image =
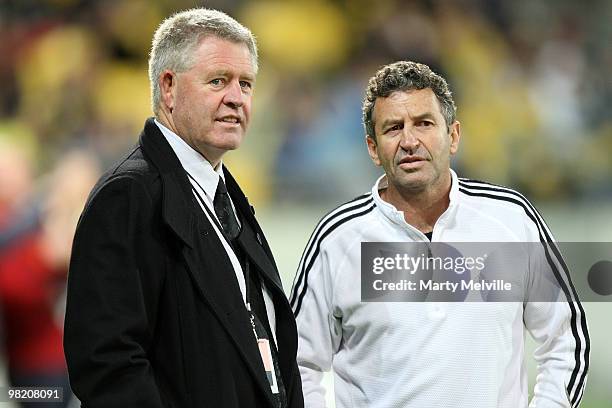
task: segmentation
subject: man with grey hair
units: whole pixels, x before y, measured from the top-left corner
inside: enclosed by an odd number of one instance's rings
[[[577,407],[585,389],[590,347],[585,314],[569,277],[567,269],[541,216],[522,195],[510,189],[468,179],[460,179],[450,167],[450,158],[458,151],[460,128],[452,95],[445,80],[423,64],[401,61],[381,68],[369,81],[363,105],[363,119],[369,156],[384,172],[370,192],[338,207],[323,218],[314,231],[301,259],[290,299],[298,326],[298,358],[306,407],[325,407],[324,389],[321,384],[323,373],[333,368],[336,407],[416,407],[518,408],[527,406],[529,393],[523,355],[525,329],[539,343],[534,356],[538,363],[538,373],[530,407]],[[403,282],[393,280],[400,267],[390,267],[391,272],[369,288],[367,277],[380,272],[364,266],[362,256],[373,243],[379,244],[376,254],[385,254],[381,245],[386,242],[435,247],[436,243],[475,242],[508,242],[533,243],[549,255],[543,260],[553,272],[562,296],[555,302],[509,302],[469,303],[458,297],[448,297],[443,301],[421,301],[394,295]],[[371,293],[380,289],[382,281],[393,283],[386,292]],[[512,265],[517,270],[522,263],[514,258]],[[434,290],[422,290],[427,297]],[[409,283],[419,285],[418,278]]]
[[[194,9],[178,13],[164,21],[155,33],[150,56],[149,70],[154,118],[148,119],[134,149],[99,180],[86,204],[75,235],[69,275],[64,343],[71,383],[84,408],[135,407],[304,407],[296,359],[297,329],[270,248],[243,192],[222,162],[222,155],[239,147],[249,126],[257,66],[257,48],[252,32],[227,15],[216,10]]]

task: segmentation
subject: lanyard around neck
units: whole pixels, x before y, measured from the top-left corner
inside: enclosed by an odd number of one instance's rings
[[[201,207],[203,207],[229,246],[234,252],[236,254],[234,245],[231,240],[227,235],[216,216],[205,203],[200,193],[192,186],[192,190]],[[249,262],[245,254],[244,261],[245,292],[245,305],[247,310],[250,314],[251,322],[256,338],[258,338],[255,329],[254,322],[254,318],[251,307],[250,300],[250,273]],[[193,176],[189,172],[185,171],[188,177],[203,191],[205,191]]]

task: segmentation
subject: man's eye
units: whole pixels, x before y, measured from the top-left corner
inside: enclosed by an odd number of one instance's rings
[[[217,78],[212,80],[211,79],[210,84],[217,86],[217,85],[221,85],[223,84],[223,80],[221,78]]]
[[[429,121],[421,121],[417,123],[417,126],[424,127],[428,127],[433,126],[433,122]]]
[[[252,84],[250,82],[246,81],[240,81],[240,86],[243,88],[251,89],[252,88]]]
[[[386,134],[388,132],[400,130],[402,127],[402,126],[398,124],[396,125],[395,125],[391,127],[390,127],[386,130]]]

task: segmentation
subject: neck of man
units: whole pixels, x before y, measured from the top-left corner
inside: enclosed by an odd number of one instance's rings
[[[208,161],[212,165],[213,169],[217,170],[221,160],[223,152],[219,152],[218,156],[210,153],[206,154],[200,149],[196,146],[190,141],[184,138],[177,130],[174,124],[171,113],[164,109],[159,109],[159,112],[154,116],[160,123],[173,132],[182,139],[192,148]]]
[[[381,192],[381,198],[403,212],[405,221],[423,233],[428,233],[432,231],[435,224],[439,218],[446,210],[449,206],[450,202],[450,196],[451,182],[450,171],[445,176],[440,178],[436,184],[420,190],[402,188],[389,183],[388,187]]]

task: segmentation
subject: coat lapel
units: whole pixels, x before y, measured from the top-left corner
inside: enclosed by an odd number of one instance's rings
[[[242,246],[252,263],[265,275],[264,278],[268,282],[272,282],[278,291],[283,292],[282,285],[280,278],[273,263],[270,261],[261,244],[257,237],[257,235],[250,226],[245,222],[242,229],[242,232],[239,236],[239,240]]]
[[[163,187],[162,214],[164,221],[182,243],[182,253],[195,288],[217,316],[219,321],[230,336],[256,381],[273,405],[273,400],[256,342],[254,341],[251,324],[235,274],[233,267],[216,232],[196,202],[186,175],[176,155],[151,117],[145,124],[145,128],[140,137],[140,143],[145,154],[159,170]],[[258,263],[266,264],[259,254],[253,253],[253,257],[258,258]]]
[[[233,202],[237,210],[242,215],[242,219],[246,225],[243,225],[243,232],[240,236],[240,240],[251,261],[262,271],[266,280],[272,282],[277,290],[284,294],[278,270],[263,234],[253,214],[252,208],[238,185],[229,171],[224,167],[224,171],[227,187]]]
[[[242,295],[235,277],[234,270],[216,233],[203,214],[196,217],[195,228],[196,236],[194,249],[187,246],[183,247],[183,255],[192,278],[196,287],[206,302],[216,314],[220,322],[229,334],[256,381],[272,404],[273,399],[263,366],[257,345],[255,341],[249,317],[244,304]]]

